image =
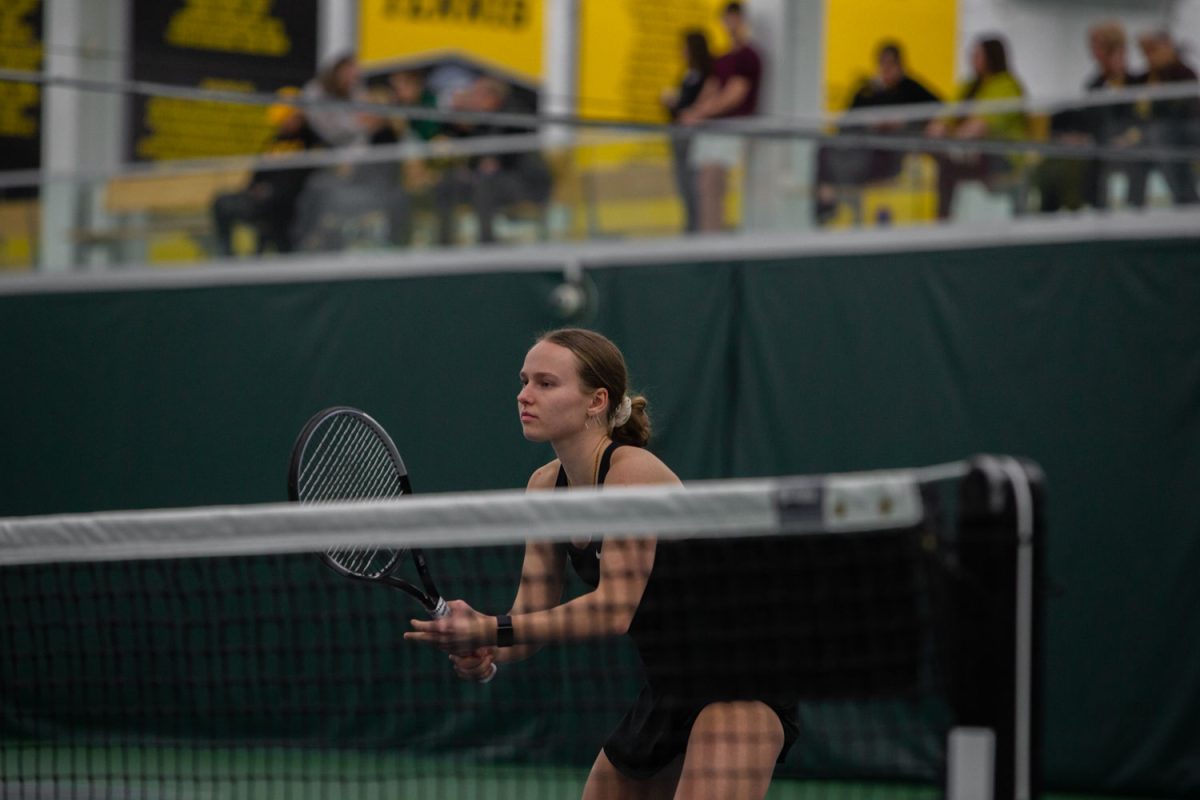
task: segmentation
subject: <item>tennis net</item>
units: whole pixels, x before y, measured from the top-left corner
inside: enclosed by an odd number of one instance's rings
[[[501,492],[420,496],[360,503],[290,504],[5,519],[0,524],[0,798],[550,798],[579,796],[601,746],[624,775],[678,769],[712,789],[755,776],[763,748],[785,747],[769,798],[1031,798],[1039,787],[1042,482],[1035,464],[989,455],[935,468],[536,494]],[[595,543],[608,547],[602,581],[617,581],[636,559],[618,557],[650,536],[658,537],[641,598],[604,607],[577,603],[544,636],[557,640],[521,661],[522,616],[513,621],[518,648],[505,648],[495,679],[483,683],[457,678],[446,652],[402,638],[412,619],[428,618],[419,604],[388,586],[338,575],[313,554],[351,547],[419,548],[443,594],[490,615],[508,612],[518,587],[583,598],[599,569]],[[774,713],[710,716],[711,709],[762,708]],[[539,571],[525,555],[529,541],[551,566]],[[420,584],[407,557],[394,575]],[[674,753],[706,753],[681,763]]]

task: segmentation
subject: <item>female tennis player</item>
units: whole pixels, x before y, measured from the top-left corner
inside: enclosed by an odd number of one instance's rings
[[[647,592],[647,588],[674,557],[652,539],[611,539],[565,543],[528,542],[519,589],[509,615],[484,616],[460,600],[450,601],[451,615],[439,620],[414,620],[406,639],[429,644],[450,653],[456,673],[465,680],[484,680],[494,671],[494,663],[526,659],[544,644],[629,633],[638,645],[649,677],[634,705],[608,739],[594,763],[584,791],[583,799],[688,797],[763,798],[775,766],[797,735],[795,704],[739,693],[695,691],[695,681],[685,681],[680,671],[696,672],[695,660],[679,663],[680,649],[661,645],[663,619],[679,614],[661,590]],[[523,388],[516,397],[521,425],[527,440],[551,443],[557,458],[535,471],[527,484],[530,491],[598,485],[679,484],[679,478],[646,447],[651,430],[644,397],[627,395],[627,372],[623,356],[612,342],[596,332],[567,328],[546,334],[528,351],[520,375]],[[562,603],[566,563],[595,590]]]

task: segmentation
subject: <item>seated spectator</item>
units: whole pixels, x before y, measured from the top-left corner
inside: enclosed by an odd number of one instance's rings
[[[407,245],[411,238],[411,207],[398,164],[370,159],[323,169],[309,179],[298,202],[293,236],[303,250],[333,251],[359,246]],[[358,123],[368,135],[367,144],[372,147],[396,144],[399,140],[398,128],[403,129],[403,120],[386,114],[358,113]],[[364,100],[378,106],[393,105],[396,98],[389,85],[379,85],[368,90]]]
[[[527,202],[543,204],[548,201],[551,189],[550,171],[540,152],[519,152],[494,155],[478,155],[448,164],[433,191],[439,221],[438,242],[447,245],[455,242],[456,208],[463,203],[471,203],[478,220],[480,241],[486,243],[495,242],[494,220],[497,212],[505,206]],[[488,75],[476,79],[467,90],[460,93],[454,106],[458,110],[496,114],[507,109],[511,89],[502,82]],[[464,138],[485,137],[528,132],[489,124],[452,124],[443,127],[444,135],[450,138]]]
[[[408,69],[391,74],[388,79],[399,105],[405,107],[437,109],[437,96],[427,83],[427,69]],[[403,164],[403,183],[411,193],[420,193],[431,190],[437,179],[436,173],[425,159],[408,159]],[[402,138],[414,138],[424,143],[443,135],[443,125],[440,121],[414,118],[402,121],[401,132]]]
[[[443,109],[451,109],[460,95],[468,90],[479,76],[478,71],[451,57],[430,66],[426,74],[425,85],[434,94],[436,101],[436,107]]]
[[[1135,114],[1140,123],[1141,134],[1139,144],[1146,147],[1180,149],[1193,148],[1200,144],[1200,100],[1194,97],[1140,102],[1135,105]],[[1200,203],[1192,167],[1190,161],[1162,159],[1136,163],[1131,171],[1129,198],[1131,204],[1139,208],[1145,205],[1147,179],[1153,170],[1158,169],[1166,181],[1176,205]],[[1152,87],[1177,82],[1197,82],[1197,73],[1183,61],[1168,32],[1157,31],[1141,35],[1139,42],[1148,66],[1147,72],[1138,82]]]
[[[956,101],[993,101],[1024,97],[1024,89],[1009,69],[1006,44],[1000,37],[988,36],[976,40],[971,51],[972,79],[959,89]],[[998,178],[1011,174],[1018,157],[986,154],[968,151],[951,153],[941,151],[935,155],[938,165],[938,219],[947,219],[950,215],[957,186],[963,180],[981,180],[990,185]],[[967,141],[984,139],[1023,139],[1027,134],[1027,119],[1022,111],[988,112],[984,111],[962,119],[935,119],[926,127],[926,134],[934,138]]]
[[[310,127],[328,147],[341,147],[365,143],[369,136],[363,115],[356,110],[331,107],[341,102],[363,101],[366,95],[362,82],[358,63],[355,56],[347,54],[336,59],[305,85],[302,95],[306,102],[317,103],[323,107],[309,107],[306,112]]]
[[[394,93],[397,105],[405,107],[437,109],[437,96],[427,84],[427,71],[422,69],[409,69],[393,73],[387,78]],[[436,137],[441,131],[442,123],[435,120],[413,118],[405,122],[406,133],[414,136],[421,141],[428,141]]]
[[[824,147],[818,151],[817,161],[816,220],[822,224],[828,221],[836,211],[838,186],[859,187],[867,183],[891,179],[899,174],[904,154],[898,150],[879,150]],[[906,74],[900,44],[886,41],[878,50],[878,71],[876,76],[866,82],[857,90],[848,107],[854,109],[939,102],[939,98],[921,83]],[[873,134],[918,132],[925,127],[922,123],[882,122],[866,126],[842,127],[843,133],[866,132]]]
[[[297,199],[310,175],[311,167],[262,169],[256,170],[243,190],[217,195],[212,207],[217,253],[227,257],[233,255],[232,238],[234,226],[239,223],[254,225],[258,235],[257,251],[262,254],[271,245],[280,253],[292,252],[294,245],[290,232],[296,211]],[[267,114],[275,130],[265,149],[267,155],[280,157],[318,147],[321,143],[304,116],[296,107],[278,103],[268,108]],[[294,96],[297,92],[284,90],[280,94]]]
[[[1038,169],[1037,181],[1041,197],[1040,211],[1052,212],[1064,207],[1074,210],[1085,204],[1104,209],[1108,204],[1108,180],[1111,173],[1124,169],[1121,162],[1106,163],[1098,159],[1049,158]],[[1130,104],[1112,104],[1062,111],[1051,117],[1051,139],[1059,144],[1078,145],[1093,144],[1114,147],[1126,146],[1136,140],[1137,134],[1132,108]],[[1125,31],[1118,22],[1105,22],[1091,28],[1088,35],[1090,51],[1098,71],[1084,86],[1088,92],[1125,88],[1136,80],[1128,69]]]
[[[696,29],[684,33],[684,51],[686,71],[677,88],[666,90],[660,98],[672,122],[678,122],[680,115],[696,102],[705,83],[712,72],[713,60],[704,31]],[[674,172],[678,191],[683,202],[685,217],[684,232],[696,232],[699,228],[698,205],[695,182],[696,176],[690,162],[691,138],[679,136],[671,140]]]

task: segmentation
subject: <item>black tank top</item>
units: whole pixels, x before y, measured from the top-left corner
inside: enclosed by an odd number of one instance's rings
[[[582,547],[576,547],[571,541],[560,545],[576,573],[583,582],[593,588],[598,587],[600,576],[600,557],[603,538],[594,538]],[[607,447],[601,457],[597,473],[597,485],[603,485],[611,465],[612,454],[620,445],[613,441]],[[566,488],[570,485],[564,467],[560,466],[556,481],[556,488]]]

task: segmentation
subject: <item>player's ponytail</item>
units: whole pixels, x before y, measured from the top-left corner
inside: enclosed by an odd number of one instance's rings
[[[614,412],[611,436],[614,442],[618,444],[646,447],[649,441],[651,433],[651,424],[647,409],[647,399],[639,394],[631,397],[626,396]],[[628,403],[628,415],[622,413],[621,405]]]

